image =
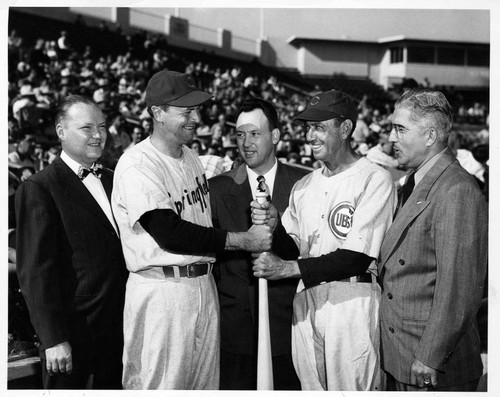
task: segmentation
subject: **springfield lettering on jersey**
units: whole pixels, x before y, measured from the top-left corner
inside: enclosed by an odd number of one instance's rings
[[[209,191],[207,180],[205,174],[203,174],[203,183],[199,183],[199,179],[197,176],[195,179],[197,185],[196,189],[189,191],[187,189],[183,189],[184,194],[182,196],[181,200],[175,200],[174,202],[176,210],[179,216],[181,215],[186,205],[199,205],[203,214],[208,205],[206,197]],[[171,197],[170,192],[169,195]]]
[[[341,202],[334,207],[331,211],[328,218],[329,225],[330,229],[335,236],[340,239],[344,240],[352,227],[352,220],[354,212],[354,208],[351,203],[347,202]]]

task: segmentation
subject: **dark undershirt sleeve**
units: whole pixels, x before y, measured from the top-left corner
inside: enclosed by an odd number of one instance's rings
[[[200,226],[182,219],[171,209],[157,209],[147,212],[140,217],[139,221],[141,225],[154,239],[160,247],[171,252],[182,254],[201,254],[211,252],[219,253],[224,251],[227,233],[227,231],[209,227]]]
[[[293,260],[298,258],[299,254],[299,250],[295,242],[291,236],[285,230],[280,221],[273,234],[272,251],[281,258],[285,260]]]
[[[335,251],[318,257],[298,259],[298,265],[301,273],[301,277],[306,288],[314,287],[324,282],[328,282],[340,280],[365,273],[373,259],[365,254],[359,252],[343,249],[338,249]]]

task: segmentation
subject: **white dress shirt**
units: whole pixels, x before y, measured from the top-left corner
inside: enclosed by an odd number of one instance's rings
[[[269,188],[271,196],[273,198],[273,191],[274,185],[277,169],[277,161],[275,158],[275,162],[272,168],[268,172],[263,175],[266,183]],[[247,166],[246,165],[247,173],[253,198],[255,201],[255,196],[257,189],[258,184],[257,179],[261,174],[258,174]]]
[[[88,190],[99,205],[105,214],[118,235],[120,235],[114,219],[112,212],[110,203],[103,186],[101,181],[94,174],[90,173],[82,182]],[[78,172],[81,165],[70,157],[63,150],[60,157],[77,176]]]

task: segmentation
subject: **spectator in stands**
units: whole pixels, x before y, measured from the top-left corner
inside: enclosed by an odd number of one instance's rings
[[[226,122],[226,117],[224,113],[222,113],[218,115],[218,117],[217,122],[210,127],[210,131],[212,134],[212,138],[219,141],[224,137],[230,132],[230,129]]]
[[[354,141],[356,145],[356,147],[362,144],[363,143],[365,143],[370,134],[370,130],[366,122],[362,113],[358,113],[358,116],[356,124],[356,128],[353,133],[352,138]]]
[[[378,135],[378,144],[374,146],[369,149],[366,155],[367,159],[373,162],[382,166],[387,169],[392,168],[397,168],[399,164],[397,160],[393,155],[393,146],[389,139],[389,135],[387,132],[383,132]]]
[[[151,118],[147,117],[148,118],[144,118],[141,122],[141,125],[144,130],[146,137],[151,136],[151,135],[153,131],[153,123]]]
[[[16,150],[8,154],[8,163],[9,169],[13,172],[19,177],[21,177],[21,172],[23,167],[30,167],[33,169],[35,169],[36,160],[34,156],[35,140],[34,134],[28,133],[25,130],[24,134],[19,137],[17,144]]]
[[[220,145],[217,143],[213,143],[209,145],[207,150],[207,154],[211,155],[215,155],[220,157],[222,151]]]
[[[40,109],[37,106],[38,103],[36,93],[34,92],[32,83],[28,81],[24,81],[19,90],[19,95],[14,100],[12,104],[12,114],[17,120],[21,128],[26,127],[30,127],[34,128],[38,127],[38,123],[41,113]]]
[[[110,124],[108,128],[109,133],[114,136],[118,135],[118,129],[125,124],[125,120],[123,116],[119,113],[114,113],[110,118]]]
[[[222,148],[224,155],[223,159],[224,163],[223,167],[225,172],[229,171],[232,167],[233,163],[238,155],[238,150],[236,142],[236,135],[226,135],[222,140]]]
[[[123,151],[130,149],[131,148],[146,138],[146,136],[144,130],[140,125],[137,125],[133,127],[131,136],[132,140],[131,144]]]
[[[394,156],[393,145],[389,140],[389,133],[385,132],[381,132],[378,136],[378,141],[377,145],[370,148],[366,154],[366,158],[374,163],[379,165],[389,171],[397,188],[399,188],[401,184],[401,180],[407,173],[405,170],[401,169],[397,160]]]
[[[12,116],[9,116],[8,121],[8,133],[9,149],[8,151],[9,153],[15,150],[17,143],[20,138],[20,132],[19,123],[17,119]]]
[[[198,156],[204,168],[207,179],[209,179],[224,172],[224,160],[220,156],[213,153],[207,153],[199,139],[194,139],[191,143],[190,147]]]
[[[106,78],[99,78],[97,82],[98,87],[93,93],[93,100],[98,104],[101,109],[105,109],[110,99],[109,83]],[[112,134],[117,133],[113,130],[109,132]]]
[[[449,138],[448,145],[459,162],[462,167],[470,174],[474,176],[474,177],[484,185],[485,181],[484,174],[485,170],[484,166],[478,161],[474,157],[472,152],[464,147],[463,141],[463,137],[456,132],[452,132]]]
[[[193,150],[195,154],[199,156],[203,153],[203,149],[201,143],[198,139],[193,139],[189,145],[188,146]]]

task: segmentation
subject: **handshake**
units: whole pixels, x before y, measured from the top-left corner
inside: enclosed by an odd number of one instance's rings
[[[261,204],[255,200],[250,203],[253,226],[252,225],[247,232],[234,232],[228,233],[226,241],[226,249],[239,249],[251,252],[263,252],[271,250],[273,232],[277,225],[278,221],[278,214],[277,210],[272,204],[268,202]]]

